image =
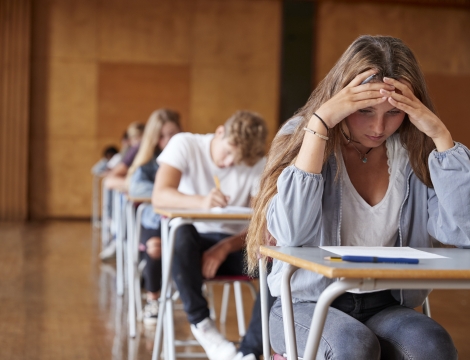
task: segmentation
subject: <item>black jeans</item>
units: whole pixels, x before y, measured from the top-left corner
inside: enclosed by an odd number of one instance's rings
[[[239,348],[239,351],[243,353],[244,356],[251,353],[255,355],[256,359],[258,360],[262,354],[263,350],[262,345],[262,332],[261,309],[261,302],[260,293],[258,292],[257,296],[252,312],[252,314],[249,326],[245,335],[243,338]],[[268,288],[268,314],[275,300],[271,295]],[[268,263],[268,272],[270,272],[272,263]]]
[[[146,260],[146,264],[143,270],[143,274],[144,284],[145,289],[150,292],[157,292],[161,290],[162,282],[162,265],[161,258],[157,259],[154,259],[149,256],[146,251],[141,252],[141,257]],[[147,241],[152,237],[161,237],[161,232],[159,228],[158,230],[152,229],[148,229],[142,226],[141,227],[141,231],[140,242],[145,246]]]
[[[203,280],[201,260],[203,252],[211,247],[221,240],[232,235],[220,233],[209,233],[199,234],[194,225],[184,225],[177,229],[172,270],[172,275],[178,289],[188,320],[192,324],[196,324],[209,317],[210,313],[206,299],[202,293]],[[242,251],[238,251],[228,255],[227,259],[222,263],[217,272],[217,275],[242,275],[244,264]]]
[[[193,225],[184,225],[177,230],[176,239],[172,270],[173,278],[178,288],[188,319],[191,324],[196,324],[210,316],[207,301],[202,293],[203,278],[201,268],[201,260],[203,252],[221,240],[229,236],[228,234],[216,233],[211,233],[199,234]],[[262,337],[260,296],[259,292],[252,311],[252,317],[247,332],[242,341],[239,350],[244,355],[253,353],[258,360],[262,352]],[[244,274],[244,256],[242,251],[231,253],[217,271],[217,275],[239,275]],[[275,300],[269,293],[269,309]]]

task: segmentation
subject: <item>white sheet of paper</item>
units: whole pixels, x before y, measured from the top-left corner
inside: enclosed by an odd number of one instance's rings
[[[373,256],[378,257],[401,258],[433,259],[440,258],[447,258],[444,256],[438,255],[431,253],[415,249],[408,247],[373,247],[351,246],[320,246],[320,248],[341,256],[349,255],[356,256]]]
[[[252,208],[248,207],[236,206],[228,206],[223,208],[221,207],[214,207],[210,209],[210,212],[214,213],[218,213],[239,214],[248,214],[252,213]]]

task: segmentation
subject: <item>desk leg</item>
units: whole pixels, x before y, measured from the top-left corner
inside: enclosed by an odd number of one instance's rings
[[[115,225],[116,231],[116,277],[117,295],[123,296],[124,292],[124,278],[123,267],[124,257],[123,253],[124,231],[124,226],[123,224],[124,220],[122,214],[122,196],[118,191],[114,191],[113,213],[113,217]]]
[[[101,216],[101,243],[102,241],[101,250],[103,250],[109,242],[109,234],[110,230],[109,225],[109,219],[110,215],[108,207],[110,199],[109,196],[109,191],[104,185],[104,179],[102,182],[102,190],[101,197],[102,195]]]
[[[259,263],[259,282],[260,286],[261,308],[262,330],[263,352],[263,359],[270,359],[271,351],[270,347],[269,332],[269,325],[268,302],[268,295],[267,276],[267,272],[266,265],[262,258],[260,258]]]
[[[293,274],[298,268],[290,264],[288,264],[284,270],[283,273],[281,285],[281,298],[283,318],[285,339],[286,345],[286,350],[289,360],[297,360],[297,349],[295,333],[293,311],[292,299],[291,292],[290,280]]]
[[[161,347],[164,321],[166,318],[165,334],[166,342],[170,348],[168,357],[164,360],[174,360],[174,331],[172,305],[169,307],[168,315],[166,315],[165,308],[167,304],[172,301],[171,286],[171,269],[172,265],[176,232],[180,226],[193,223],[193,221],[189,219],[176,218],[172,220],[171,230],[169,232],[169,219],[163,217],[161,222],[162,230],[162,286],[160,300],[159,315],[157,321],[157,326],[153,351],[152,360],[157,360],[159,359]]]
[[[138,207],[136,212],[135,231],[134,239],[135,239],[133,251],[134,271],[134,288],[136,303],[137,320],[142,320],[143,314],[142,308],[141,293],[140,279],[139,264],[139,246],[141,234],[142,213],[145,208],[148,204],[142,203]]]
[[[162,342],[163,330],[164,317],[166,301],[167,297],[168,286],[167,265],[167,253],[168,239],[169,223],[170,219],[162,216],[161,223],[161,232],[162,274],[162,286],[160,298],[159,311],[159,315],[157,319],[157,323],[152,356],[152,360],[160,360],[160,355]],[[171,267],[169,270],[171,271]]]
[[[170,283],[167,299],[166,301],[167,305],[165,315],[166,321],[165,332],[165,336],[166,346],[165,359],[174,360],[176,359],[175,343],[174,322],[173,304],[172,295],[172,286]]]
[[[360,287],[363,283],[362,279],[342,279],[332,284],[325,289],[320,296],[317,302],[311,324],[310,330],[307,341],[303,360],[315,359],[318,349],[321,336],[324,326],[329,306],[338,296],[346,292],[347,290]]]
[[[135,222],[134,213],[134,205],[132,201],[127,201],[126,206],[126,213],[127,235],[127,264],[128,286],[128,308],[129,330],[129,336],[133,339],[136,335],[136,301],[134,289],[134,283],[135,279],[134,272],[135,266],[134,255],[133,257],[134,251]]]

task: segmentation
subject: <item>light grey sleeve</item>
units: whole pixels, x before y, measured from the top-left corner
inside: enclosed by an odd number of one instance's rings
[[[304,118],[300,116],[297,116],[292,118],[285,122],[279,131],[277,135],[290,135],[294,133],[296,128],[297,128]]]
[[[153,182],[147,181],[149,180],[144,179],[142,167],[140,167],[132,174],[129,186],[129,194],[133,197],[148,198],[152,196],[153,186],[154,186]]]
[[[428,233],[439,241],[443,243],[455,245],[461,247],[470,247],[470,152],[468,148],[461,144],[456,142],[454,147],[443,152],[438,152],[435,150],[429,155],[429,167],[434,189],[429,189],[428,208],[429,215],[428,226]]]
[[[142,213],[141,223],[144,228],[157,230],[160,229],[160,225],[161,217],[153,211],[153,208],[151,204],[148,204],[144,209]]]
[[[267,224],[268,230],[277,241],[277,246],[291,246],[314,245],[311,239],[317,239],[319,246],[321,227],[323,183],[323,178],[321,174],[313,174],[305,172],[292,165],[286,168],[281,174],[278,179],[277,184],[278,193],[274,196],[269,205],[267,213]]]

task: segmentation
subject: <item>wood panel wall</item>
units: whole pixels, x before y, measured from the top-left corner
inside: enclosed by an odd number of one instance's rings
[[[145,122],[151,111],[162,106],[173,107],[182,113],[184,130],[203,133],[211,132],[237,109],[250,109],[261,113],[268,122],[272,137],[277,129],[278,111],[281,12],[281,0],[119,0],[36,0],[33,5],[33,44],[31,140],[31,214],[33,218],[77,218],[90,216],[92,191],[90,168],[99,158],[103,147],[111,143],[119,144],[119,139],[128,124],[133,121]]]
[[[470,7],[456,7],[456,2],[449,2],[448,8],[445,1],[437,1],[434,7],[431,1],[426,5],[409,5],[388,3],[384,4],[356,2],[321,1],[318,5],[316,25],[317,43],[315,84],[323,78],[354,39],[363,34],[378,35],[388,35],[400,38],[413,50],[424,72],[429,90],[440,117],[452,133],[454,139],[470,147],[470,101],[468,101],[468,84],[470,80]]]
[[[30,9],[31,5],[29,0],[2,0],[0,4],[0,221],[25,220],[28,213],[27,191],[28,169],[28,139],[29,93],[30,43]]]
[[[37,0],[32,3],[32,55],[29,189],[31,217],[36,218],[88,217],[91,211],[91,166],[99,157],[104,146],[111,143],[118,144],[120,136],[130,121],[146,121],[150,111],[168,102],[183,114],[184,130],[203,133],[212,131],[236,110],[242,108],[258,111],[266,118],[273,136],[278,124],[281,24],[281,0],[81,0]],[[360,34],[387,34],[402,38],[414,51],[422,66],[439,113],[457,140],[470,144],[469,102],[465,101],[466,85],[470,79],[470,15],[467,7],[446,7],[444,1],[435,6],[365,2],[319,1],[315,29],[315,83],[324,76],[348,45]]]

